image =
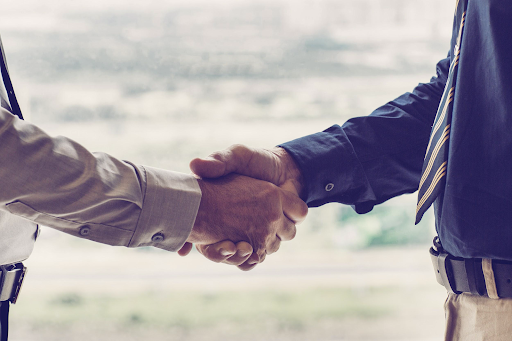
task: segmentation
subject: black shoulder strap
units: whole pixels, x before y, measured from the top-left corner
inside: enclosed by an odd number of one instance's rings
[[[8,72],[6,60],[2,42],[0,36],[0,63],[1,73],[3,80],[5,86],[12,111],[12,113],[16,115],[21,119],[23,119],[23,116],[16,98],[10,77]]]

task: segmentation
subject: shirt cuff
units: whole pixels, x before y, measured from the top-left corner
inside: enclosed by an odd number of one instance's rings
[[[366,213],[372,209],[375,196],[367,179],[365,173],[349,140],[341,127],[335,125],[322,132],[299,138],[280,145],[292,156],[301,171],[304,181],[304,186],[302,198],[310,207],[316,207],[332,202],[339,202],[344,204],[353,205],[358,213]]]
[[[139,169],[139,173],[146,179],[140,183],[146,184],[142,210],[136,228],[128,247],[152,246],[169,251],[177,251],[184,245],[192,229],[198,211],[201,198],[201,192],[196,179],[191,175],[145,166],[134,166]]]

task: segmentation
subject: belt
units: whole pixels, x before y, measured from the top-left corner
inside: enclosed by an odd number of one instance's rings
[[[14,304],[17,300],[26,272],[26,267],[21,263],[15,263],[17,264],[4,265],[0,266],[0,301],[9,301]]]
[[[488,296],[482,266],[482,258],[466,258],[456,257],[447,253],[442,247],[437,236],[434,240],[434,247],[430,248],[431,259],[433,264],[437,282],[444,286],[449,292],[457,294],[464,293],[469,293],[481,296]],[[500,260],[492,260],[492,266],[494,274],[497,292],[500,298],[512,298],[512,262]]]

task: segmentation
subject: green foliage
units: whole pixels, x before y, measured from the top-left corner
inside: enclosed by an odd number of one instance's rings
[[[82,305],[84,300],[82,296],[78,294],[74,293],[70,293],[68,294],[64,294],[57,297],[51,301],[50,300],[50,304],[55,305],[65,306],[69,307],[73,306],[77,306],[77,307]]]
[[[17,317],[30,325],[44,325],[65,328],[72,328],[82,322],[106,328],[113,326],[120,328],[156,327],[162,329],[177,328],[184,330],[207,328],[221,324],[228,324],[237,328],[243,328],[247,325],[258,327],[270,326],[277,330],[300,330],[320,321],[352,318],[373,319],[389,315],[394,311],[389,302],[397,290],[389,288],[369,288],[362,292],[351,288],[339,288],[333,289],[315,288],[297,291],[275,290],[264,290],[248,293],[243,291],[237,292],[175,292],[159,293],[151,292],[134,294],[129,297],[109,295],[82,295],[75,293],[65,293],[58,295],[32,297],[31,303],[16,311]]]
[[[413,205],[381,205],[375,207],[372,211],[364,215],[357,214],[352,208],[345,206],[340,209],[339,218],[339,227],[342,229],[347,228],[354,228],[359,236],[357,246],[363,247],[401,245],[422,244],[427,243],[433,238],[429,226],[429,220],[426,216],[419,225],[414,226],[415,212]]]

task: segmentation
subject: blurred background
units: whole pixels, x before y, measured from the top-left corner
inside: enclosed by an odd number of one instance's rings
[[[60,0],[25,0],[4,2],[0,16],[0,28],[15,89],[26,118],[51,134],[68,136],[94,151],[102,151],[132,162],[189,173],[188,161],[236,143],[265,148],[342,123],[350,117],[363,115],[434,76],[436,62],[445,57],[450,41],[453,1],[435,0],[165,0],[93,0],[72,2]],[[196,252],[184,258],[152,248],[132,249],[110,247],[74,238],[45,227],[28,262],[29,271],[18,304],[11,309],[11,341],[53,340],[292,340],[442,340],[445,290],[435,282],[427,250],[434,233],[432,214],[414,227],[415,195],[397,198],[360,217],[349,207],[333,204],[311,210],[307,221],[299,227],[297,237],[251,272],[245,273],[226,265],[210,263]]]

